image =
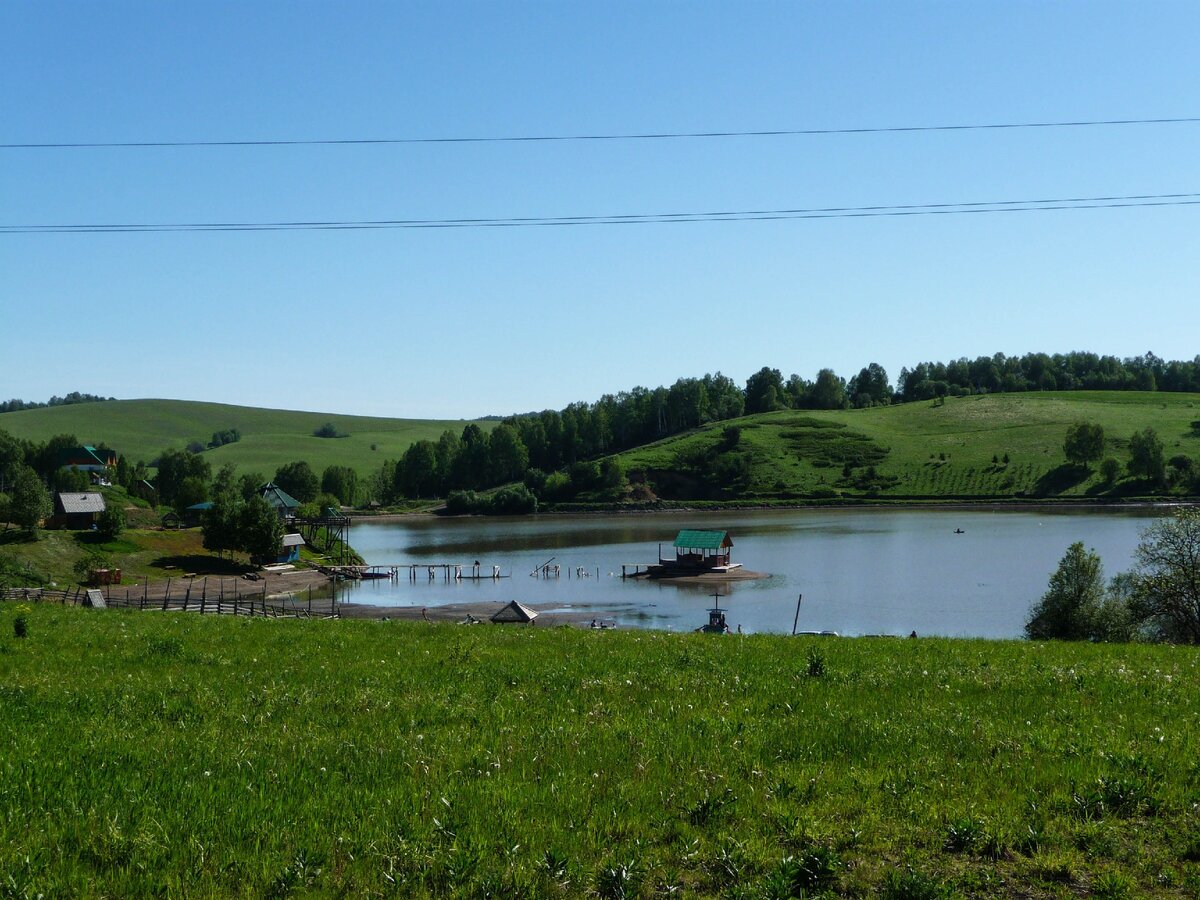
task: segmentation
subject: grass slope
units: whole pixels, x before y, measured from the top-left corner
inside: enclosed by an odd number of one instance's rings
[[[487,626],[469,629],[418,623],[244,619],[32,606],[24,640],[12,629],[20,604],[0,603],[0,884],[4,896],[456,896],[597,897],[710,896],[769,898],[830,895],[901,897],[1195,896],[1200,884],[1198,734],[1200,687],[1196,648],[931,640],[737,637]]]
[[[166,448],[181,449],[194,439],[206,445],[214,432],[232,428],[240,429],[242,440],[205,452],[215,469],[228,462],[236,463],[241,472],[259,472],[269,478],[280,465],[297,460],[306,460],[319,475],[329,464],[347,465],[363,475],[375,470],[385,459],[397,459],[415,440],[437,439],[446,428],[459,433],[468,422],[453,420],[408,420],[254,408],[203,402],[145,399],[83,404],[19,411],[0,415],[0,429],[23,439],[45,441],[57,434],[70,433],[89,444],[106,443],[132,461],[153,459]],[[316,438],[312,432],[329,421],[350,436],[343,438]],[[494,422],[476,422],[485,429],[490,429]]]
[[[1079,419],[1102,424],[1106,435],[1105,455],[1126,463],[1129,436],[1146,427],[1154,428],[1166,447],[1166,456],[1188,455],[1200,465],[1200,431],[1191,425],[1200,418],[1200,394],[1079,392],[991,395],[949,399],[942,405],[919,403],[852,411],[784,411],[736,420],[743,431],[733,454],[746,460],[747,476],[740,490],[731,493],[704,482],[703,468],[711,468],[726,422],[622,454],[626,470],[648,468],[661,496],[682,499],[773,499],[874,497],[904,499],[1044,497],[1084,498],[1129,496],[1148,492],[1147,486],[1124,479],[1111,487],[1101,484],[1095,465],[1088,472],[1067,465],[1062,446],[1068,426]],[[873,483],[863,477],[866,466],[873,465],[880,477]],[[846,461],[857,468],[849,480],[842,475]]]

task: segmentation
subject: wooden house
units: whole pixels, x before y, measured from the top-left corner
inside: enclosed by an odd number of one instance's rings
[[[85,530],[91,528],[96,524],[98,517],[106,508],[103,496],[97,492],[60,492],[55,495],[53,515],[47,520],[47,527]]]
[[[277,513],[284,522],[289,522],[296,517],[300,502],[288,494],[272,482],[268,482],[259,489],[259,493]]]
[[[117,465],[117,455],[114,451],[107,449],[101,449],[88,445],[64,449],[59,452],[57,463],[59,468],[72,468],[91,473],[94,480],[108,482]]]

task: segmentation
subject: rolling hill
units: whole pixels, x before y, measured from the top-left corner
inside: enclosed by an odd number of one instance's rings
[[[640,469],[662,499],[732,499],[756,501],[877,497],[883,499],[962,499],[1023,497],[1110,498],[1148,493],[1148,486],[1122,477],[1113,485],[1102,484],[1096,464],[1085,470],[1067,464],[1062,445],[1068,426],[1079,420],[1099,423],[1105,429],[1105,456],[1126,463],[1130,435],[1151,426],[1164,444],[1166,458],[1184,455],[1200,466],[1200,395],[1127,392],[1048,392],[986,395],[947,399],[944,404],[922,402],[860,410],[834,411],[787,410],[718,423],[621,454],[624,469],[635,476]]]
[[[447,428],[459,433],[468,421],[396,419],[256,408],[204,402],[152,399],[99,402],[25,410],[0,415],[0,429],[23,439],[45,441],[57,434],[72,433],[82,442],[92,444],[105,443],[132,461],[150,461],[167,448],[183,449],[192,440],[207,444],[214,432],[235,428],[241,432],[241,440],[204,452],[215,469],[228,462],[235,463],[241,472],[259,472],[268,477],[283,463],[305,459],[318,474],[330,464],[347,465],[363,475],[375,470],[386,459],[396,459],[416,440],[438,438]],[[312,432],[328,422],[349,436],[340,438],[317,438]],[[489,431],[495,422],[479,420],[479,426]]]

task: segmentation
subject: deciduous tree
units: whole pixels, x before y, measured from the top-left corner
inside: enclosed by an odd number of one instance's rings
[[[1092,636],[1093,621],[1103,602],[1105,585],[1100,557],[1094,551],[1085,550],[1082,542],[1076,542],[1070,546],[1050,580],[1047,591],[1032,609],[1025,627],[1026,636],[1033,640],[1055,639],[1072,640],[1085,640]]]
[[[1158,637],[1172,641],[1194,644],[1200,643],[1200,509],[1180,509],[1172,517],[1162,519],[1143,530],[1135,555],[1137,563],[1134,573],[1135,614],[1149,624]]]
[[[31,533],[36,531],[42,519],[49,515],[53,508],[49,493],[36,473],[31,467],[23,466],[17,472],[10,497],[9,516],[13,523]]]
[[[1104,447],[1104,432],[1101,424],[1079,421],[1068,427],[1064,443],[1064,452],[1068,461],[1074,464],[1085,466],[1090,462],[1102,458]]]
[[[283,490],[301,503],[310,502],[316,498],[320,488],[319,480],[306,461],[296,461],[287,464],[277,469],[274,478],[274,483]]]
[[[1129,447],[1130,457],[1127,467],[1131,476],[1147,480],[1156,485],[1164,484],[1166,475],[1164,447],[1153,428],[1148,427],[1131,436]]]

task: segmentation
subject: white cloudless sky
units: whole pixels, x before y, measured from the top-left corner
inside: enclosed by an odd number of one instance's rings
[[[385,416],[453,418],[541,409],[720,370],[740,383],[764,365],[811,378],[825,366],[848,378],[873,360],[895,377],[903,365],[979,354],[1075,351],[1190,359],[1200,353],[1200,205],[978,214],[556,227],[70,234],[0,232],[0,395],[35,401],[77,390],[124,398],[165,397]],[[0,143],[354,139],[810,129],[1200,117],[1200,5],[1190,2],[769,3],[25,2],[0,3]],[[236,147],[0,149],[0,225],[163,224],[576,216],[948,203],[1200,192],[1200,123],[639,141]]]

